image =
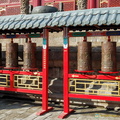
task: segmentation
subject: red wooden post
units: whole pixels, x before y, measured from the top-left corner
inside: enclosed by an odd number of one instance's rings
[[[88,6],[87,4],[88,8],[89,9],[96,8],[96,0],[88,0]]]
[[[96,8],[100,8],[100,0],[96,0]]]
[[[110,0],[108,0],[108,7],[110,7]]]
[[[90,0],[87,0],[87,9],[90,9]]]
[[[64,47],[63,54],[63,69],[64,69],[63,73],[64,77],[63,75],[64,79],[63,86],[64,95],[63,99],[64,97],[64,112],[59,116],[57,117],[63,119],[65,117],[71,112],[74,110],[70,109],[69,108],[69,83],[68,79],[69,69],[69,40],[68,33],[69,31],[67,27],[65,27],[64,30],[64,34],[63,38],[64,36],[63,45],[63,49]]]
[[[42,5],[41,4],[41,0],[33,0],[33,2],[32,2],[34,7]]]
[[[42,83],[42,111],[38,112],[37,115],[41,115],[47,112],[52,109],[54,109],[52,107],[48,107],[48,60],[49,62],[48,55],[48,51],[49,53],[48,46],[48,33],[49,33],[48,29],[44,29],[43,32],[43,45],[42,60],[42,71],[43,75],[42,78],[43,76]]]

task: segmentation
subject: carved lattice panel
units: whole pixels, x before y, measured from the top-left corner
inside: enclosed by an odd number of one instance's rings
[[[42,90],[42,80],[41,76],[37,76],[25,75],[15,75],[14,78],[14,87],[17,88],[29,89],[33,90],[36,89],[34,90],[39,89],[37,90]]]
[[[10,75],[8,74],[0,74],[0,87],[9,87],[10,85]]]
[[[1,16],[5,15],[6,9],[6,7],[0,7],[0,16]]]
[[[100,7],[108,7],[108,0],[100,0]]]
[[[71,93],[75,93],[95,95],[111,96],[120,96],[120,81],[106,80],[102,80],[86,79],[69,79],[69,92]]]

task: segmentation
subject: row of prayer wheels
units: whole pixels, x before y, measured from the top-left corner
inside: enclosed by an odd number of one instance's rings
[[[101,71],[104,72],[115,72],[117,71],[116,52],[116,42],[106,41],[102,43],[102,47],[101,62]],[[78,43],[78,65],[77,67],[78,71],[92,71],[92,47],[91,42],[83,41]],[[29,41],[28,42],[24,44],[23,61],[23,69],[32,69],[36,68],[36,43],[31,43],[33,42]],[[9,42],[6,46],[6,68],[18,68],[18,43],[13,43],[13,41],[12,40],[10,44]],[[0,66],[2,66],[1,53],[0,55]],[[0,45],[0,51],[1,49],[1,43]]]
[[[116,72],[117,70],[117,66],[116,62],[117,64],[116,57],[116,43],[114,42],[108,41],[106,41],[102,43],[101,58],[101,71],[104,72]],[[78,45],[78,58],[77,63],[78,63],[77,67],[78,71],[92,71],[92,59],[95,59],[93,58],[92,57],[92,51],[91,42],[83,41],[81,42],[79,42]]]
[[[36,43],[31,43],[29,40],[29,42],[24,44],[24,48],[23,57],[24,61],[23,59],[23,69],[32,69],[36,68]],[[11,69],[14,68],[18,68],[18,43],[16,43],[10,42],[12,43],[7,43],[6,48],[6,63],[5,68]],[[0,64],[2,67],[2,60],[0,60]],[[0,45],[0,50],[1,48],[1,43]]]

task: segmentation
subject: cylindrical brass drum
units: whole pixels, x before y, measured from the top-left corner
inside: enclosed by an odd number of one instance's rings
[[[91,49],[92,49],[91,46],[91,42],[82,41],[84,42],[79,42],[78,45],[78,49],[77,64],[77,70],[80,71],[91,71],[92,69],[92,64]]]
[[[0,66],[2,66],[2,46],[0,42]]]
[[[16,43],[8,43],[6,46],[6,66],[7,68],[11,68],[18,67],[18,44]]]
[[[102,45],[102,56],[101,71],[104,72],[116,72],[117,71],[116,58],[116,43],[115,42],[105,41],[107,42],[103,42]]]
[[[24,59],[23,68],[25,69],[29,69],[36,68],[36,43],[25,43],[24,46]]]

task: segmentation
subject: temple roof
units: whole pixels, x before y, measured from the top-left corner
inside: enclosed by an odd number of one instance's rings
[[[34,31],[39,31],[46,27],[47,29],[48,27],[51,31],[62,30],[63,27],[69,27],[72,29],[90,30],[91,29],[104,29],[109,27],[110,28],[112,27],[116,29],[117,28],[119,28],[120,22],[120,7],[112,7],[110,8],[101,8],[91,9],[81,10],[69,11],[61,12],[49,13],[37,14],[21,15],[5,16],[1,16],[0,19],[0,33],[3,32],[12,32],[16,31],[17,32],[29,30]]]

